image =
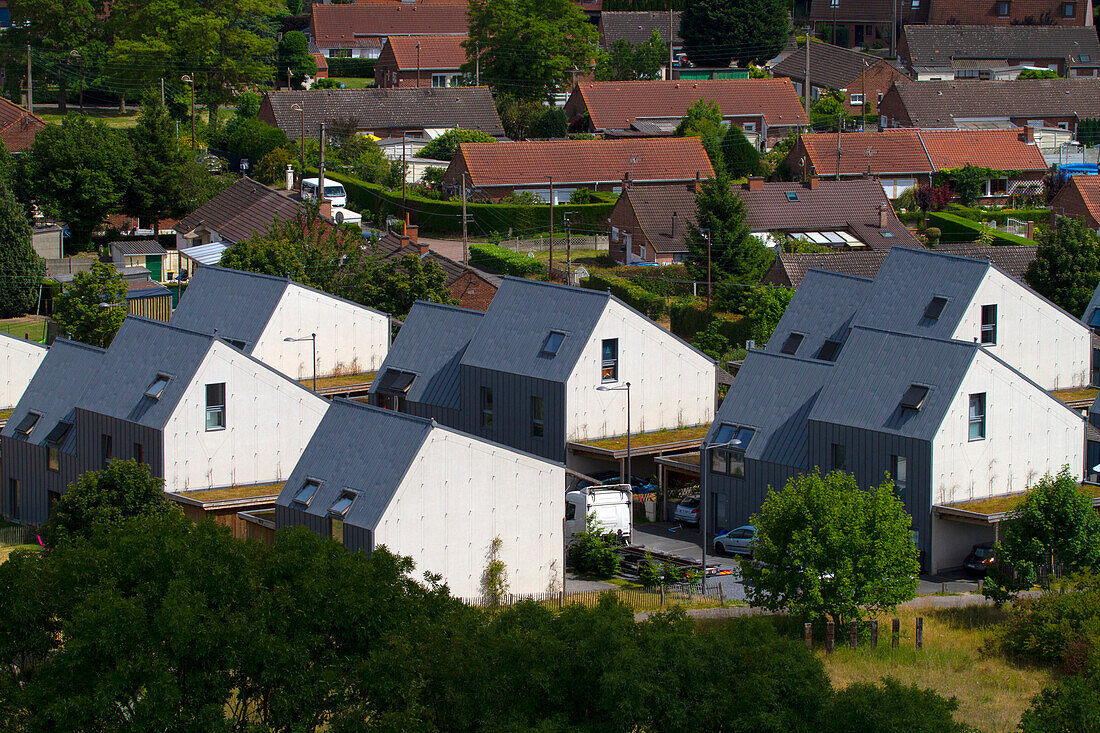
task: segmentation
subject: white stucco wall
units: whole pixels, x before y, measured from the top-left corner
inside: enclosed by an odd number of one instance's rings
[[[932,504],[947,503],[1023,491],[1047,473],[1055,474],[1066,464],[1074,475],[1082,474],[1084,461],[1084,419],[987,354],[978,352],[933,441]],[[984,440],[969,441],[969,395],[984,392],[986,396],[986,436]]]
[[[46,348],[42,345],[19,338],[0,335],[0,409],[14,407],[19,401],[47,352]]]
[[[215,341],[164,429],[164,469],[166,490],[172,491],[238,484],[262,483],[286,478],[293,469],[327,409],[328,401],[258,363],[225,344]],[[205,385],[223,382],[226,386],[226,426],[225,430],[207,431],[205,427],[206,404]]]
[[[354,374],[376,370],[384,360],[389,348],[389,320],[385,315],[298,285],[291,282],[252,352],[256,358],[295,379],[312,378],[312,345],[311,341],[285,342],[285,337],[307,337],[312,333],[317,333],[317,372],[319,376],[330,375],[336,372]]]
[[[603,339],[615,338],[619,340],[619,382],[606,384],[611,388],[631,381],[631,431],[635,433],[710,423],[715,414],[716,364],[708,358],[692,349],[649,319],[613,300],[608,305],[566,386],[567,436],[569,440],[587,440],[626,434],[626,391],[598,392],[597,387],[601,386],[601,343]]]
[[[1062,311],[1035,293],[1001,272],[991,268],[981,282],[952,338],[970,342],[980,338],[981,314],[982,305],[998,305],[997,330],[997,343],[986,348],[1048,390],[1088,384],[1091,353],[1090,331],[1077,319]]]
[[[563,467],[439,427],[430,434],[377,527],[374,542],[415,560],[417,576],[426,571],[440,574],[454,595],[465,598],[482,595],[481,582],[491,541],[498,536],[503,540],[500,555],[506,566],[510,594],[546,593],[552,581],[562,582],[563,525],[565,476]]]

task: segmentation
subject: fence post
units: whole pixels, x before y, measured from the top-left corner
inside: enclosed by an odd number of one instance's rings
[[[804,640],[805,644],[808,648],[812,649],[813,643],[813,624],[808,622],[804,624]]]
[[[871,629],[870,644],[872,649],[877,649],[878,637],[878,623],[877,619],[871,621]]]
[[[559,592],[559,610],[563,609],[564,605],[564,598],[565,594],[563,590]]]
[[[857,621],[851,621],[850,624],[849,642],[851,650],[857,648]]]
[[[915,645],[918,650],[922,649],[923,645],[923,617],[917,617],[916,621],[915,638]]]
[[[830,656],[833,652],[835,629],[834,621],[828,621],[826,625],[826,654]]]
[[[900,631],[900,619],[896,618],[892,622],[892,630],[891,647],[896,649],[899,645]]]
[[[724,605],[725,600],[724,599],[724,591],[723,587],[719,581],[718,586],[719,599],[721,604]]]
[[[659,583],[659,594],[660,606],[664,607],[664,596],[665,588],[663,583]]]

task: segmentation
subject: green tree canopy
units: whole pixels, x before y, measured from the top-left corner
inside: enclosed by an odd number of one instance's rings
[[[1083,314],[1100,279],[1100,238],[1082,219],[1058,219],[1058,228],[1043,229],[1038,238],[1039,242],[1036,257],[1029,266],[1025,275],[1026,283],[1037,292],[1069,312],[1075,314]]]
[[[417,300],[448,304],[455,304],[447,285],[448,278],[445,272],[437,263],[414,254],[409,254],[398,258],[385,260],[365,261],[355,267],[344,267],[334,278],[333,291],[340,296],[403,319]]]
[[[785,0],[685,0],[681,17],[680,32],[686,54],[693,64],[704,67],[727,67],[734,62],[742,66],[752,63],[760,65],[777,55],[786,43],[789,18],[789,3]]]
[[[870,489],[860,489],[851,475],[836,471],[823,476],[816,472],[790,479],[782,491],[770,490],[759,512],[749,521],[756,528],[753,561],[741,564],[750,605],[783,611],[811,621],[825,617],[838,622],[860,619],[893,609],[916,594],[919,570],[918,553],[911,535],[911,519],[890,480]]]
[[[1050,69],[1026,69],[1021,72],[1017,78],[1018,80],[1039,79],[1055,79],[1060,78],[1056,70]]]
[[[674,137],[697,137],[706,151],[716,175],[722,173],[725,169],[722,153],[723,131],[723,123],[718,103],[705,99],[700,99],[689,107],[673,133]]]
[[[181,149],[175,131],[175,124],[169,117],[166,109],[154,95],[147,95],[137,126],[129,133],[134,153],[135,168],[125,200],[127,211],[156,227],[160,219],[181,209],[181,181],[180,172],[188,157]]]
[[[662,66],[668,63],[668,47],[657,30],[654,30],[649,39],[637,44],[632,44],[624,39],[618,39],[613,42],[610,49],[599,54],[595,71],[596,80],[603,81],[657,80],[661,78]]]
[[[105,347],[110,344],[125,318],[127,311],[126,300],[127,286],[121,274],[114,266],[95,260],[90,271],[77,273],[72,282],[54,299],[54,317],[63,332],[69,334],[74,339],[94,346]]]
[[[23,315],[35,309],[42,279],[45,274],[45,265],[32,246],[32,231],[22,206],[17,202],[5,183],[0,180],[0,317],[7,318]]]
[[[68,115],[57,125],[50,125],[39,131],[31,148],[28,174],[36,198],[49,214],[68,223],[74,244],[82,246],[89,244],[92,231],[106,219],[107,215],[117,211],[130,182],[135,166],[132,150],[124,134],[109,128],[101,122],[81,115]]]
[[[1045,688],[1032,699],[1030,707],[1024,712],[1019,727],[1020,733],[1049,733],[1056,731],[1063,733],[1084,733],[1100,729],[1100,671],[1083,674],[1068,676]]]
[[[740,311],[750,320],[752,338],[762,345],[768,341],[793,297],[795,291],[786,288],[769,286],[747,288],[737,288],[740,292]]]
[[[704,229],[710,229],[710,255],[712,279],[716,282],[729,281],[745,284],[756,284],[760,282],[774,258],[774,253],[753,236],[745,225],[745,205],[732,190],[729,178],[723,173],[716,178],[704,181],[696,195],[697,211],[696,222],[688,222],[688,256],[686,262],[693,279],[706,280],[708,268],[708,241]]]
[[[490,134],[477,130],[470,130],[462,128],[453,128],[432,140],[420,150],[420,157],[443,161],[450,161],[457,152],[460,144],[464,142],[489,143],[496,142],[495,138]]]
[[[284,34],[278,43],[277,64],[277,71],[281,74],[289,74],[289,83],[296,89],[301,88],[302,82],[305,76],[314,76],[317,71],[316,63],[309,51],[309,41],[305,34],[300,31],[291,31]]]
[[[907,686],[888,676],[882,680],[881,686],[868,683],[855,683],[836,693],[829,702],[822,717],[821,733],[849,733],[853,731],[873,731],[879,733],[969,733],[971,729],[954,720],[953,713],[959,707],[956,698],[946,699],[932,690],[922,689],[915,685]]]
[[[570,0],[470,0],[468,12],[469,22],[469,37],[463,44],[467,52],[467,61],[462,70],[472,77],[475,72],[475,57],[480,55],[480,80],[497,91],[521,100],[543,101],[569,84],[574,70],[586,70],[595,51],[598,38],[598,28],[590,23],[584,11]]]
[[[748,139],[739,125],[735,124],[730,124],[723,135],[721,145],[722,159],[726,170],[731,178],[760,175],[761,171],[760,153]]]

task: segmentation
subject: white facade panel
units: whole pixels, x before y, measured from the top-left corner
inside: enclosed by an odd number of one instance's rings
[[[252,351],[254,357],[294,379],[310,379],[314,373],[310,364],[313,346],[308,337],[313,333],[317,333],[317,375],[322,376],[337,374],[355,374],[377,370],[384,360],[389,348],[389,321],[388,316],[298,285],[291,282]],[[306,341],[286,342],[286,337],[307,337]]]
[[[491,542],[498,536],[502,542],[499,557],[506,565],[509,594],[543,594],[555,583],[559,589],[563,579],[564,467],[445,429],[433,429],[376,527],[374,543],[415,560],[417,573],[430,572],[440,574],[454,596],[468,598],[483,595],[482,578]]]
[[[598,392],[599,386],[618,387],[629,381],[631,385],[631,432],[635,433],[706,424],[714,420],[716,393],[716,364],[650,320],[616,301],[610,300],[566,385],[566,432],[569,441],[589,440],[626,434],[626,391]],[[604,339],[618,339],[618,380],[603,384],[601,344]]]
[[[1084,385],[1088,384],[1091,353],[1091,333],[1079,320],[1066,313],[1000,271],[991,268],[986,274],[952,337],[967,342],[981,341],[982,306],[996,304],[997,308],[996,343],[986,347],[994,354],[1045,388],[1052,389]]]
[[[0,336],[0,389],[0,409],[11,408],[17,404],[47,353],[47,349],[42,345],[19,338]]]
[[[163,430],[165,490],[172,491],[239,484],[261,483],[286,478],[294,468],[327,409],[329,402],[220,342],[214,343]],[[225,383],[225,429],[211,430],[206,429],[206,385]]]

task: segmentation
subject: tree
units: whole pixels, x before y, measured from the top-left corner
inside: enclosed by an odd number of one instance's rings
[[[309,41],[305,34],[300,31],[291,31],[284,34],[278,44],[277,65],[277,72],[288,74],[288,84],[300,90],[304,77],[316,75],[317,69],[316,63],[309,52]]]
[[[34,310],[45,271],[44,263],[32,246],[32,232],[22,206],[17,202],[4,182],[0,180],[0,317],[5,318],[19,316]]]
[[[556,139],[565,138],[568,133],[568,120],[563,109],[548,106],[536,119],[532,127],[532,136],[541,139]]]
[[[742,288],[740,310],[751,322],[751,337],[759,343],[767,343],[794,295],[794,290],[780,287],[761,286],[763,287]]]
[[[163,494],[163,480],[152,476],[149,466],[133,460],[113,460],[101,471],[86,471],[71,485],[57,502],[45,527],[45,533],[48,544],[53,546],[79,538],[89,538],[98,525],[117,524],[128,518],[159,515],[169,512],[172,508]]]
[[[784,0],[685,0],[681,18],[680,35],[683,40],[685,53],[694,65],[706,67],[726,67],[735,62],[742,66],[752,63],[760,65],[777,55],[786,43],[789,18],[789,4]]]
[[[823,733],[845,733],[862,730],[883,733],[967,733],[972,729],[954,720],[953,713],[959,707],[956,698],[946,699],[932,690],[919,688],[915,685],[907,686],[887,676],[880,686],[869,683],[857,682],[835,693],[826,705],[821,719],[822,727],[818,729]]]
[[[58,89],[58,107],[61,114],[66,112],[67,79],[70,74],[70,66],[77,62],[70,52],[79,51],[93,41],[102,37],[104,32],[103,23],[99,16],[104,4],[93,0],[9,0],[8,5],[12,22],[7,34],[17,47],[30,44],[36,48],[56,54]]]
[[[939,177],[944,178],[950,181],[951,190],[961,204],[967,206],[973,205],[983,192],[985,180],[995,172],[972,165],[968,164],[959,168],[941,171]]]
[[[541,101],[525,101],[509,96],[499,96],[497,102],[497,108],[505,134],[513,140],[523,140],[532,136],[534,127],[543,114],[546,107]]]
[[[600,53],[595,71],[596,81],[614,81],[653,80],[660,79],[662,67],[668,60],[668,49],[659,32],[655,29],[648,40],[634,45],[624,39],[615,40],[608,51]]]
[[[731,178],[759,175],[761,171],[760,153],[748,139],[739,125],[730,123],[722,138],[721,146],[722,158],[727,172]]]
[[[696,195],[697,213],[696,222],[688,222],[688,255],[686,263],[693,278],[705,281],[708,270],[708,240],[702,229],[710,229],[710,256],[712,277],[715,282],[730,281],[746,284],[760,283],[775,255],[756,238],[752,236],[745,224],[745,205],[732,190],[729,179],[724,173],[715,178],[704,181]]]
[[[729,339],[721,332],[719,320],[715,318],[711,320],[703,330],[697,332],[692,342],[692,346],[718,362],[730,349]]]
[[[1067,466],[1055,476],[1045,475],[1025,496],[1020,507],[1013,511],[1002,532],[998,550],[998,568],[994,568],[983,587],[984,594],[999,602],[1006,600],[1015,592],[1030,588],[1040,580],[1040,571],[1045,570],[1053,577],[1057,565],[1061,565],[1067,573],[1100,569],[1100,521],[1088,498],[1079,491],[1079,483]]]
[[[477,130],[470,130],[458,127],[450,130],[432,140],[422,148],[419,154],[420,157],[449,162],[458,151],[460,144],[464,142],[485,143],[493,143],[497,140],[490,134]]]
[[[78,272],[72,281],[54,300],[54,317],[63,332],[69,334],[71,338],[94,346],[105,347],[109,345],[125,318],[127,313],[126,300],[127,286],[121,274],[114,266],[95,260],[89,272]]]
[[[1100,240],[1095,232],[1081,219],[1063,219],[1058,219],[1058,226],[1040,232],[1036,257],[1025,272],[1026,283],[1037,292],[1071,313],[1083,313],[1100,278]]]
[[[1017,80],[1042,79],[1055,79],[1060,78],[1056,70],[1050,69],[1026,69],[1017,76]]]
[[[308,282],[301,250],[298,243],[284,236],[285,230],[279,228],[281,223],[277,221],[272,224],[273,231],[266,235],[258,235],[234,244],[224,251],[219,264],[223,267],[281,277],[288,277],[299,282]]]
[[[674,137],[697,137],[706,151],[716,175],[725,171],[722,155],[723,125],[720,109],[717,103],[706,99],[700,99],[689,107],[673,133]]]
[[[179,146],[174,124],[167,114],[167,110],[156,97],[148,95],[137,124],[130,134],[134,154],[135,168],[126,197],[127,212],[139,217],[157,229],[159,221],[170,213],[180,209],[180,171],[188,157]]]
[[[816,472],[790,479],[781,492],[770,490],[758,514],[749,521],[756,529],[753,561],[741,564],[750,605],[784,611],[805,619],[857,620],[891,610],[915,595],[919,570],[918,553],[911,535],[911,520],[889,479],[876,487],[861,490],[852,475],[834,471],[824,476]]]
[[[273,127],[255,118],[242,120],[227,131],[224,137],[224,143],[228,152],[250,161],[255,164],[276,149],[289,146],[286,134],[281,129]]]
[[[831,90],[819,96],[811,106],[811,123],[816,129],[825,126],[835,130],[842,118],[847,116],[847,109],[845,105],[845,93],[835,90]]]
[[[68,223],[74,245],[86,246],[90,241],[92,231],[103,222],[108,214],[117,211],[134,171],[133,152],[123,133],[110,129],[100,121],[92,120],[82,115],[68,115],[57,125],[50,125],[39,131],[31,148],[28,175],[37,199],[49,213]]]
[[[355,267],[345,267],[335,276],[332,287],[334,292],[345,298],[403,319],[417,300],[449,304],[455,303],[447,286],[447,275],[437,263],[410,253],[399,258],[379,261],[366,261]]]
[[[589,22],[583,10],[569,0],[471,0],[468,9],[469,37],[463,44],[468,56],[462,70],[473,78],[479,57],[481,81],[497,91],[524,101],[542,101],[569,84],[572,70],[586,70],[597,45],[598,29]]]

